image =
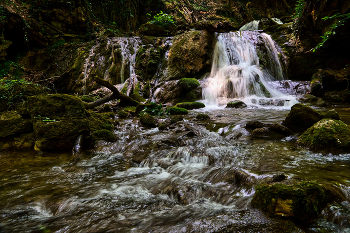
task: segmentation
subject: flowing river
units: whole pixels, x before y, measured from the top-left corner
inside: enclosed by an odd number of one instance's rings
[[[316,181],[320,183],[329,183],[337,185],[348,195],[350,190],[350,154],[336,155],[322,155],[296,146],[296,136],[280,137],[254,137],[244,127],[246,122],[256,120],[265,123],[278,123],[284,120],[296,98],[295,88],[283,89],[284,81],[276,81],[272,78],[282,74],[282,70],[273,61],[275,67],[269,70],[259,69],[259,61],[250,41],[241,41],[232,34],[218,35],[217,54],[229,54],[216,63],[214,58],[212,74],[202,84],[204,91],[203,102],[207,104],[206,108],[192,111],[181,121],[172,125],[168,130],[163,131],[141,127],[137,118],[121,120],[115,131],[118,141],[113,143],[100,142],[94,150],[82,152],[82,159],[75,164],[70,161],[71,153],[0,152],[0,232],[161,232],[280,232],[281,225],[279,221],[268,218],[260,211],[251,207],[250,203],[257,184],[283,174],[288,179],[299,181]],[[319,220],[312,225],[300,229],[307,232],[350,232],[350,203],[346,201],[338,205],[329,206],[323,211]],[[236,43],[245,44],[249,49],[250,58],[244,58],[227,46],[227,40],[232,40]],[[225,108],[225,103],[233,99],[245,100],[249,107],[244,109],[233,109]],[[350,123],[347,108],[340,108],[339,113],[346,123]],[[211,117],[211,121],[198,121],[195,116],[199,113],[206,113]],[[301,86],[289,81],[288,87]],[[262,35],[263,39],[272,46],[268,37]],[[266,95],[262,90],[263,86],[270,94]],[[244,92],[233,91],[238,88]]]

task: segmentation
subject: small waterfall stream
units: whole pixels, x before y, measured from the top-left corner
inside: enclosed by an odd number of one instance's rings
[[[274,88],[271,84],[272,81],[279,80],[283,80],[284,76],[281,62],[286,62],[283,54],[281,50],[268,34],[248,31],[243,31],[239,32],[234,32],[218,34],[213,56],[212,69],[210,75],[203,84],[203,96],[205,103],[212,105],[221,105],[226,103],[231,99],[239,99],[244,101],[248,104],[257,106],[266,104],[289,107],[297,102],[295,97],[284,94]],[[267,61],[268,67],[262,68],[259,60],[263,57]]]

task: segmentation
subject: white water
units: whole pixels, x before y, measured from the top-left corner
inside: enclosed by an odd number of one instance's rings
[[[214,51],[211,74],[203,84],[203,98],[206,105],[214,105],[218,106],[223,105],[234,99],[238,99],[243,101],[248,105],[257,107],[276,106],[288,108],[297,103],[296,97],[284,94],[273,87],[272,82],[278,80],[284,80],[283,70],[280,60],[281,57],[284,63],[284,56],[282,52],[271,38],[270,36],[264,33],[244,31],[242,32],[234,32],[218,34],[217,41]],[[271,66],[263,69],[260,64],[257,45],[266,47],[263,49],[267,52],[268,63]]]

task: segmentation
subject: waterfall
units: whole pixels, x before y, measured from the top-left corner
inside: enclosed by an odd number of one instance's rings
[[[217,42],[215,46],[212,64],[212,69],[210,75],[203,83],[203,97],[206,103],[210,105],[220,105],[225,104],[232,99],[238,99],[243,100],[249,105],[254,105],[258,106],[265,105],[290,106],[296,102],[296,98],[291,96],[287,96],[274,88],[271,84],[271,81],[279,80],[283,80],[284,76],[281,61],[285,63],[285,58],[278,46],[271,38],[268,34],[262,33],[255,31],[242,31],[238,32],[222,33],[217,35]]]

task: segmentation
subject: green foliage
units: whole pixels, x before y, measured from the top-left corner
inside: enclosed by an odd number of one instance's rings
[[[10,74],[13,76],[18,77],[22,75],[23,71],[23,67],[17,62],[12,61],[8,60],[3,63],[0,63],[0,78],[2,78]]]
[[[350,13],[344,14],[340,14],[338,13],[334,15],[329,17],[328,16],[321,19],[325,20],[334,19],[338,19],[338,18],[340,19],[331,26],[329,31],[327,31],[320,37],[322,41],[313,49],[313,53],[314,52],[324,46],[325,42],[329,39],[334,35],[336,34],[335,30],[340,26],[343,26],[346,22],[346,21],[350,19]]]
[[[153,20],[150,21],[150,23],[162,26],[175,25],[176,23],[171,15],[164,13],[161,10],[160,13],[157,14],[153,16]],[[148,17],[152,17],[151,14],[148,13],[147,15]]]
[[[10,79],[2,78],[4,79],[0,79],[0,100],[5,100],[8,106],[11,107],[16,103],[22,100],[24,96],[26,91],[24,87],[22,86],[29,84],[33,84],[22,79]]]
[[[162,104],[157,104],[153,102],[152,102],[148,105],[146,105],[144,109],[141,113],[141,114],[146,113],[151,114],[149,115],[157,116],[168,115],[168,111],[163,109],[163,108]]]
[[[303,12],[305,5],[305,0],[297,0],[296,6],[295,8],[295,12],[293,18],[295,19],[299,19],[301,16]]]

